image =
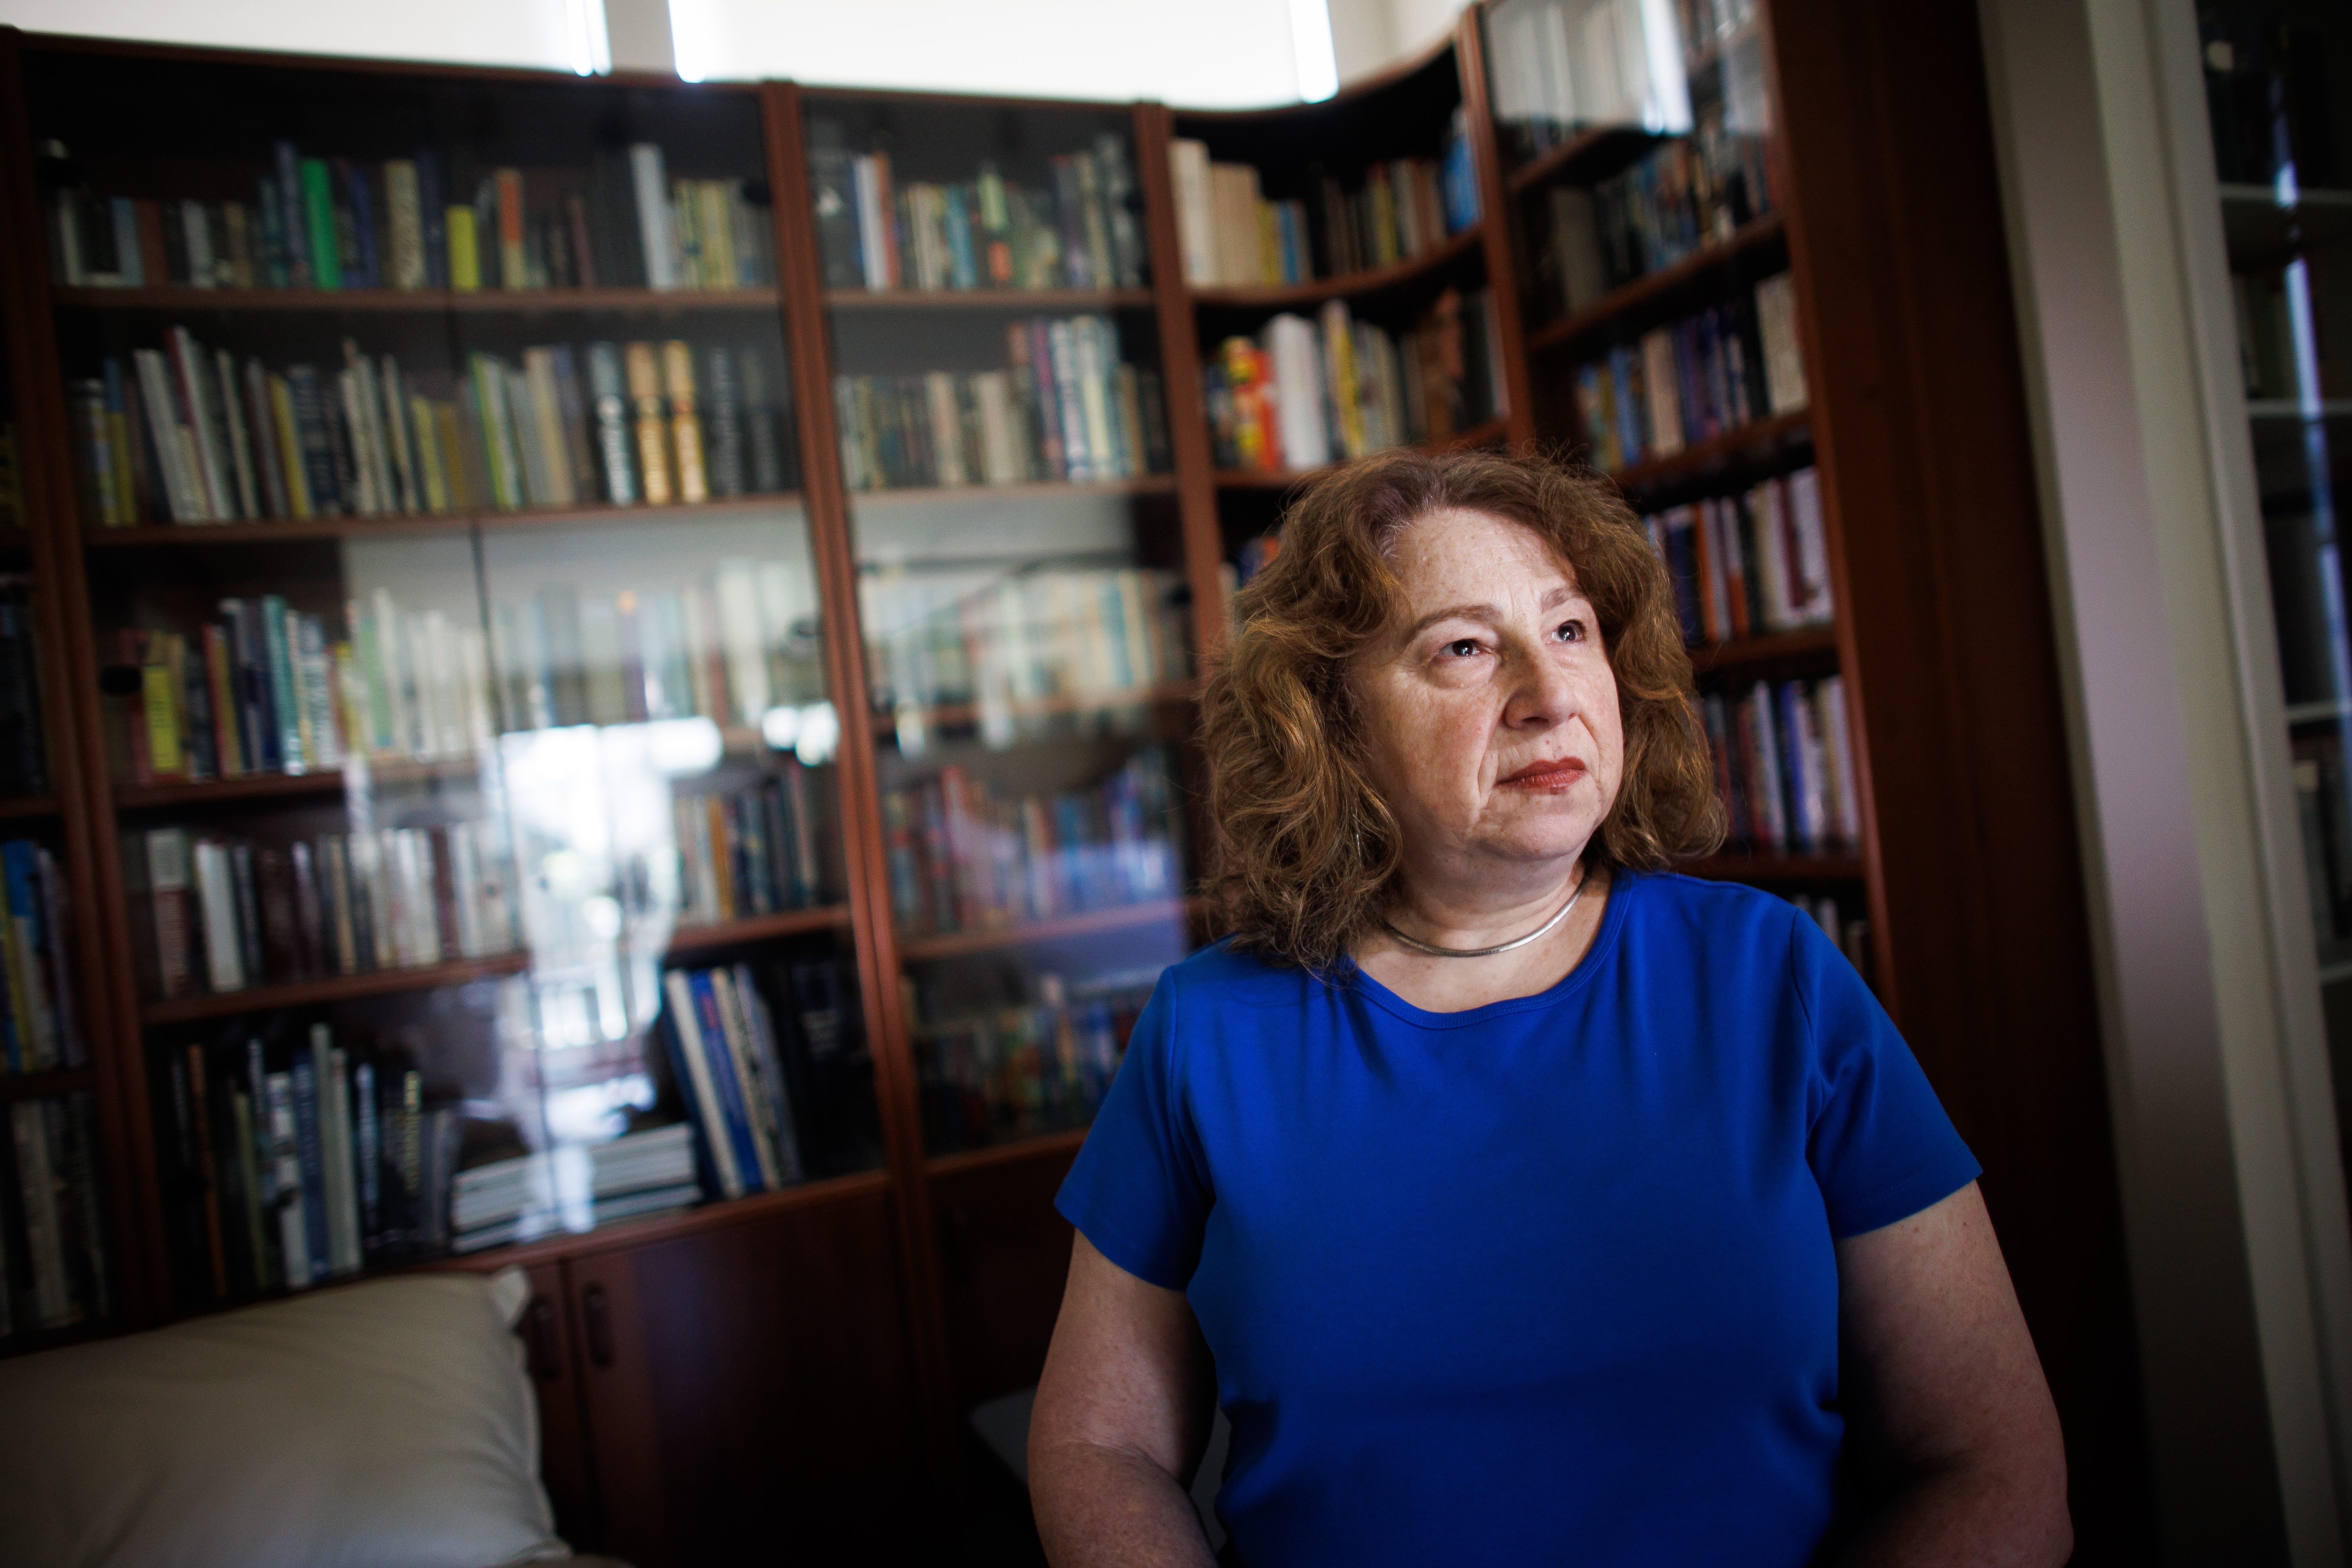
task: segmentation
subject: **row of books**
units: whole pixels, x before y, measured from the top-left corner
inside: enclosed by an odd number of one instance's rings
[[[520,888],[501,826],[494,818],[423,827],[379,828],[273,846],[172,826],[129,834],[122,856],[144,978],[152,994],[163,1000],[239,992],[255,985],[425,966],[513,952],[520,943]]]
[[[1105,132],[1088,148],[1047,158],[1051,189],[1007,179],[993,161],[982,160],[970,182],[895,184],[888,152],[848,152],[838,124],[818,119],[811,122],[811,167],[821,258],[827,288],[877,291],[1142,288],[1149,265],[1138,188],[1125,138]]]
[[[1763,139],[1724,132],[1718,120],[1692,136],[1663,142],[1624,171],[1587,189],[1558,184],[1547,192],[1549,229],[1534,259],[1538,283],[1566,315],[1590,308],[1613,289],[1679,262],[1707,245],[1726,241],[1741,226],[1771,208]]]
[[[1482,290],[1466,298],[1449,289],[1412,328],[1395,335],[1378,324],[1353,319],[1345,300],[1327,300],[1314,321],[1288,312],[1271,317],[1255,339],[1238,335],[1226,339],[1203,371],[1204,395],[1216,466],[1232,471],[1301,471],[1388,447],[1444,439],[1494,418],[1505,404],[1490,294]]]
[[[883,710],[972,703],[984,737],[1010,739],[1020,707],[1066,699],[1077,703],[1108,703],[1189,679],[1192,667],[1184,579],[1172,568],[1048,569],[1007,575],[940,602],[930,581],[906,574],[870,573],[861,583],[877,705]]]
[[[1386,160],[1370,163],[1352,188],[1326,174],[1313,187],[1315,202],[1296,196],[1269,200],[1262,192],[1260,171],[1251,164],[1212,162],[1206,143],[1180,137],[1170,143],[1171,167],[1186,284],[1197,288],[1295,284],[1389,266],[1424,254],[1479,222],[1479,207],[1463,114],[1457,110],[1443,157]]]
[[[821,847],[825,840],[820,796],[803,765],[789,757],[779,761],[780,773],[750,789],[678,797],[671,805],[679,863],[678,915],[680,925],[709,925],[808,907],[821,900],[826,884]]]
[[[952,764],[920,784],[886,792],[882,798],[887,861],[894,915],[902,932],[919,934],[999,929],[1029,921],[1176,897],[1183,887],[1183,834],[1169,757],[1156,746],[1146,748],[1090,788],[1019,795],[1001,794],[986,782]]]
[[[1652,541],[1674,577],[1677,610],[1687,645],[1696,647],[1832,623],[1835,611],[1816,469],[1810,468],[1763,481],[1742,493],[1681,505],[1644,518]]]
[[[106,1320],[115,1315],[115,1286],[110,1265],[99,1173],[100,1158],[93,1100],[88,1091],[16,1102],[0,1126],[0,1339]]]
[[[676,1210],[699,1198],[691,1128],[682,1121],[633,1131],[600,1143],[572,1143],[467,1166],[451,1183],[450,1249],[460,1255],[564,1231],[582,1233],[617,1220]]]
[[[1842,676],[1812,681],[1759,682],[1738,694],[1708,693],[1701,701],[1714,761],[1717,791],[1727,808],[1731,842],[1759,852],[1815,851],[1860,841],[1861,806]]]
[[[927,1151],[936,1156],[1090,1124],[1118,1069],[1132,1029],[1153,988],[1154,977],[1118,974],[1067,986],[1058,974],[1039,975],[1035,1003],[974,1013],[918,1028],[915,1037]]]
[[[298,1290],[374,1267],[434,1256],[447,1250],[449,1193],[459,1144],[458,1108],[426,1104],[424,1075],[405,1052],[340,1044],[331,1025],[317,1021],[302,1031],[236,1032],[214,1043],[192,1042],[158,1051],[154,1071],[170,1257],[183,1300],[188,1305],[227,1302],[280,1290]],[[501,984],[501,1007],[515,1006],[520,982]]]
[[[94,527],[325,516],[444,515],[454,511],[583,504],[662,505],[785,489],[793,478],[788,385],[756,350],[667,342],[591,342],[578,357],[567,344],[525,348],[519,363],[477,352],[446,397],[434,398],[388,354],[370,357],[346,338],[341,367],[293,364],[281,373],[200,343],[183,327],[166,329],[163,346],[103,361],[100,374],[74,381],[70,397],[84,514]]]
[[[448,186],[437,152],[379,163],[304,155],[292,142],[278,141],[250,203],[99,196],[85,183],[60,186],[50,216],[56,274],[73,287],[508,290],[611,287],[726,290],[774,284],[773,211],[763,182],[670,178],[661,146],[647,142],[601,155],[584,176],[529,176],[519,167],[490,168],[475,179],[470,198]]]
[[[704,1192],[715,1199],[780,1189],[806,1178],[799,1100],[788,1071],[801,1065],[779,1036],[778,1025],[749,964],[696,970],[672,969],[662,977],[665,1001],[659,1026],[668,1067],[697,1136],[694,1144]]]
[[[1794,334],[1793,302],[1785,273],[1756,288],[1753,308],[1737,300],[1645,333],[1635,344],[1615,346],[1606,357],[1580,365],[1572,377],[1575,400],[1593,466],[1605,473],[1678,453],[1685,447],[1806,405],[1807,394]]]
[[[39,647],[31,598],[31,578],[20,574],[0,574],[0,798],[46,795],[50,785],[40,692]]]
[[[583,595],[567,583],[549,583],[527,599],[497,598],[490,605],[492,663],[501,729],[509,732],[587,723],[604,725],[700,717],[724,726],[757,726],[772,706],[821,700],[824,689],[806,567],[781,561],[729,557],[706,573],[666,587]]]
[[[1166,413],[1160,374],[1122,362],[1117,328],[1108,317],[1087,315],[1066,319],[1034,319],[1009,326],[1005,370],[836,377],[835,390],[845,481],[851,491],[1003,485],[1039,481],[1088,482],[1134,479],[1169,470]]]
[[[0,1070],[16,1075],[83,1067],[89,1059],[78,1013],[67,949],[68,888],[60,868],[46,846],[28,838],[0,843]]]

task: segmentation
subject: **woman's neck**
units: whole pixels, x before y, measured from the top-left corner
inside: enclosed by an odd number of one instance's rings
[[[1414,1005],[1434,1012],[1453,1012],[1541,992],[1556,984],[1576,965],[1597,935],[1609,892],[1608,876],[1573,863],[1563,876],[1543,887],[1476,889],[1450,882],[1438,889],[1407,880],[1402,896],[1387,915],[1387,924],[1360,944],[1354,957],[1365,973]],[[1462,956],[1465,952],[1507,944],[1538,931],[1542,933],[1522,946],[1483,956]],[[1572,897],[1574,904],[1554,928],[1541,931]],[[1412,942],[1452,950],[1444,954],[1429,953]]]

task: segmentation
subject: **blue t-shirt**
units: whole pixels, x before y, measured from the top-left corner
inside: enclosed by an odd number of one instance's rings
[[[1906,1217],[1961,1188],[1979,1172],[1907,1048],[1855,972],[1811,921],[1785,901],[1738,886],[1618,871],[1594,944],[1569,976],[1541,994],[1445,1015],[1420,1010],[1360,972],[1336,984],[1213,946],[1164,973],[1056,1206],[1115,1265],[1187,1296],[1211,1349],[1233,1436],[1218,1510],[1248,1568],[1468,1563],[1800,1565],[1811,1559],[1839,1519],[1838,1280],[1832,1241]]]

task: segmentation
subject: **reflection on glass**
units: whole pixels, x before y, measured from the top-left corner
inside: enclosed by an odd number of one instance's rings
[[[1663,135],[1687,132],[1693,125],[1690,72],[1718,56],[1753,57],[1756,64],[1727,68],[1727,75],[1755,76],[1756,101],[1738,100],[1736,129],[1761,129],[1761,58],[1751,0],[1502,0],[1487,16],[1496,114],[1524,156],[1538,153],[1591,126],[1623,126]]]
[[[1161,964],[1096,975],[1074,984],[1050,970],[1007,989],[1034,1000],[990,1006],[977,994],[937,1002],[940,1014],[916,1032],[927,1147],[936,1155],[1088,1125],[1117,1070],[1133,1026],[1157,981],[1160,967],[1181,953],[1181,930],[1171,927],[1158,946],[1172,935],[1176,945]]]

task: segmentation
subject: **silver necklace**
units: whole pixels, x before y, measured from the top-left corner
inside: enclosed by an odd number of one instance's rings
[[[1453,949],[1423,942],[1403,932],[1383,916],[1381,922],[1391,935],[1412,950],[1433,956],[1477,958],[1507,952],[1525,946],[1549,933],[1564,921],[1576,905],[1590,879],[1589,875],[1580,880],[1570,899],[1556,913],[1537,929],[1518,938],[1493,946],[1469,950]]]

